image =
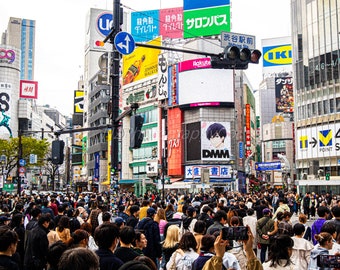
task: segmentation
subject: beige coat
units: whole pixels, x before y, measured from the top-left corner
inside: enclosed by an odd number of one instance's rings
[[[303,238],[299,238],[295,236],[291,238],[294,240],[294,244],[291,258],[290,258],[292,262],[294,262],[296,269],[308,269],[308,263],[309,265],[311,251],[314,247],[314,245],[309,241]]]

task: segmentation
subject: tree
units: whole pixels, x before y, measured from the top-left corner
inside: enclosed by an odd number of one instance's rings
[[[45,139],[40,140],[32,137],[28,137],[22,136],[21,140],[22,148],[22,159],[26,160],[27,163],[26,167],[37,166],[42,166],[46,161],[45,157],[49,152],[50,147],[50,143]],[[5,155],[7,159],[7,163],[5,167],[7,171],[7,175],[16,175],[16,169],[18,161],[19,155],[19,138],[18,137],[14,138],[10,138],[9,140],[0,139],[0,148],[2,152],[0,154]],[[37,155],[37,164],[29,164],[29,158],[30,154],[34,154]]]

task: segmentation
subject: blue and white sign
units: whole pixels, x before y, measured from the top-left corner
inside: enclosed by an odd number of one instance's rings
[[[97,19],[97,28],[99,32],[100,33],[104,36],[106,36],[110,33],[113,23],[113,17],[112,13],[105,12],[105,13],[100,14]]]
[[[135,47],[135,42],[131,34],[130,34],[126,32],[120,32],[115,36],[114,43],[114,44],[118,52],[124,55],[126,55],[130,54],[134,51]]]
[[[239,158],[244,158],[244,147],[243,142],[239,142]]]
[[[268,171],[277,170],[281,170],[281,162],[279,161],[277,162],[264,162],[258,163],[260,162],[255,163],[255,170],[260,171]]]
[[[243,48],[247,48],[251,50],[254,50],[256,45],[255,42],[255,36],[228,32],[222,32],[221,35],[221,47],[225,48],[226,47],[230,47],[235,46],[241,49]]]
[[[26,165],[26,161],[24,159],[20,159],[19,162],[20,167],[21,166],[25,166]]]

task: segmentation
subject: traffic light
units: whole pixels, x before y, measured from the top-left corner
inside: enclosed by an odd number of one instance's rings
[[[132,115],[130,119],[130,147],[134,149],[140,148],[143,140],[143,134],[141,130],[143,125],[144,119],[141,115]]]
[[[56,165],[61,164],[63,163],[64,157],[64,148],[65,144],[64,141],[60,140],[56,140],[52,142],[52,163]]]
[[[330,179],[330,173],[326,173],[325,176],[325,180],[329,181]]]
[[[251,50],[247,48],[243,48],[241,49],[235,46],[231,46],[233,47],[226,47],[223,54],[220,54],[220,56],[213,56],[211,59],[211,67],[217,69],[239,69],[243,70],[248,68],[248,63],[258,64],[262,54],[259,50]]]

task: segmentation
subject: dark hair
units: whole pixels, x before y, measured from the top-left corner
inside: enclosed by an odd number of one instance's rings
[[[278,212],[276,216],[276,217],[278,221],[282,221],[284,214],[283,212]]]
[[[30,214],[33,218],[37,218],[42,212],[42,210],[38,207],[34,207],[36,208],[32,208],[30,212]]]
[[[83,269],[81,270],[98,270],[100,265],[98,256],[92,251],[90,249],[82,248],[71,248],[73,249],[66,250],[62,255],[60,259],[60,261],[58,265],[58,270]]]
[[[340,217],[340,207],[336,205],[337,206],[333,206],[331,209],[331,211],[334,217]]]
[[[58,227],[58,231],[62,232],[65,228],[69,228],[69,217],[65,216],[61,216],[61,218],[59,220],[57,227]]]
[[[201,250],[207,252],[212,248],[214,247],[214,243],[216,238],[214,237],[216,236],[210,235],[204,235],[201,240]]]
[[[213,219],[215,220],[213,221],[221,221],[221,220],[223,217],[226,221],[227,219],[227,215],[225,211],[223,210],[218,210],[215,214]]]
[[[82,229],[86,231],[91,235],[92,235],[92,225],[90,223],[86,222],[85,221],[82,225],[81,223],[80,229]]]
[[[319,217],[324,217],[326,213],[329,213],[330,212],[328,208],[324,206],[319,206],[317,210],[317,213]]]
[[[239,226],[240,224],[240,218],[237,216],[232,216],[230,220],[230,226]]]
[[[288,211],[284,211],[283,214],[283,218],[290,217],[292,216],[292,213]]]
[[[332,235],[337,232],[336,225],[332,222],[325,222],[322,226],[320,232],[327,232]]]
[[[288,249],[293,247],[294,243],[294,242],[290,236],[283,234],[279,235],[273,239],[273,241],[270,247],[269,260],[271,261],[270,266],[276,267],[278,265],[282,266],[286,266],[291,264],[290,256],[288,250]],[[284,262],[284,265],[281,264]]]
[[[57,210],[58,208],[58,213],[63,213],[65,210],[65,208],[63,204],[59,204],[61,205],[58,205]]]
[[[254,210],[253,208],[248,208],[246,212],[248,216],[249,216],[253,215],[255,211]]]
[[[115,240],[115,239],[119,238],[119,230],[118,226],[112,223],[105,223],[96,228],[94,234],[94,238],[96,243],[100,249],[109,249],[112,245],[112,244]]]
[[[197,242],[194,236],[191,232],[186,232],[188,233],[184,233],[181,238],[179,244],[179,248],[183,250],[184,251],[189,251],[191,247],[195,252],[197,249]]]
[[[131,215],[132,215],[140,210],[139,206],[135,205],[133,205],[129,208],[131,209],[129,210]]]
[[[194,226],[194,232],[202,234],[205,232],[206,228],[206,223],[202,220],[197,220],[197,221]]]
[[[18,242],[18,236],[16,232],[10,229],[10,227],[6,226],[1,226],[0,229],[0,243],[1,243],[0,247],[0,251],[3,252],[7,250],[10,246],[12,244],[14,244]]]
[[[227,134],[226,131],[225,127],[221,124],[219,123],[215,123],[213,124],[212,124],[207,128],[206,133],[207,138],[210,140],[211,137],[216,137],[214,136],[219,135],[221,137],[226,137]]]
[[[110,212],[104,212],[102,215],[102,220],[103,222],[108,221],[110,221],[111,217],[111,216]]]
[[[12,229],[16,227],[19,227],[22,223],[22,221],[23,217],[24,217],[22,213],[17,213],[13,215],[11,222],[9,225]]]
[[[136,261],[138,261],[142,263],[147,266],[150,270],[157,270],[157,267],[154,261],[150,258],[146,256],[138,256],[133,259]]]
[[[127,262],[122,265],[118,270],[153,270],[145,264],[146,263],[133,259],[135,260],[129,261]],[[146,257],[144,256],[138,256],[135,258],[140,257]]]
[[[143,233],[143,235],[145,234],[141,231],[137,230],[135,232],[135,238],[133,244],[135,247],[136,245],[136,241],[141,241],[141,237]]]
[[[294,236],[295,235],[302,235],[300,234],[304,233],[305,229],[305,226],[304,225],[300,223],[296,223],[293,227]]]
[[[50,222],[51,220],[51,218],[50,214],[42,214],[39,219],[38,221],[38,225],[42,225],[46,222]]]
[[[125,244],[130,244],[134,242],[136,235],[136,234],[133,227],[129,226],[124,226],[124,227],[120,229],[120,234],[119,232],[121,242],[123,242]]]
[[[60,261],[60,258],[64,251],[66,251],[68,247],[63,241],[59,240],[51,245],[50,247],[49,245],[47,256],[47,261],[51,267],[51,269],[57,269],[58,262]]]

